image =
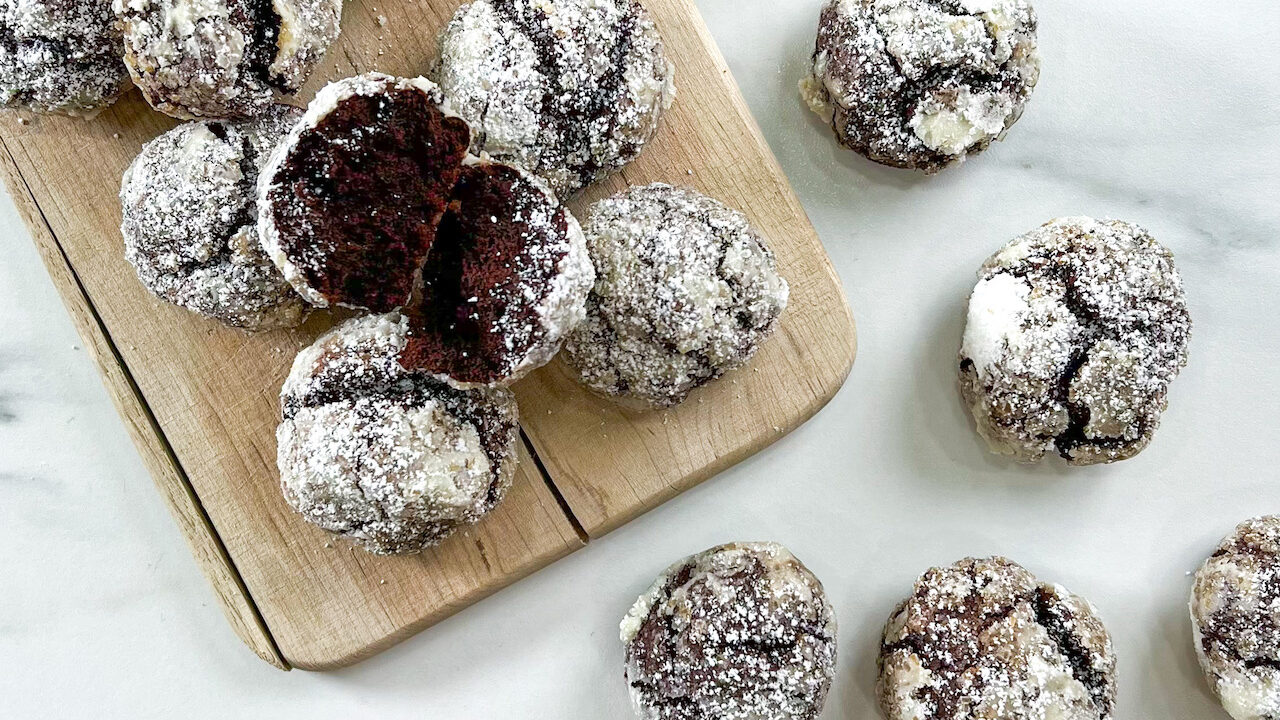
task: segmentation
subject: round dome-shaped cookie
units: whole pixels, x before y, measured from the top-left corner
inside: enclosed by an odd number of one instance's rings
[[[401,360],[406,367],[428,371],[460,387],[509,384],[553,359],[570,332],[583,320],[594,273],[582,230],[574,217],[539,180],[512,166],[469,160],[452,192],[449,206],[423,268],[421,297],[408,311],[412,320],[409,341]]]
[[[280,393],[283,420],[277,430],[278,462],[285,501],[311,523],[351,539],[375,554],[412,553],[439,543],[460,527],[476,523],[499,503],[510,485],[516,465],[517,411],[514,397],[506,389],[457,390],[423,373],[406,372],[395,359],[406,343],[407,320],[393,313],[355,318],[330,331],[298,355]]]
[[[626,655],[626,677],[635,709],[643,720],[689,720],[694,718],[812,720],[820,715],[834,674],[836,659],[836,619],[820,581],[784,547],[773,543],[736,543],[715,547],[681,561],[666,570],[636,602],[620,625]]]
[[[1280,717],[1280,616],[1276,613],[1280,604],[1280,516],[1264,516],[1243,522],[1225,538],[1196,574],[1190,606],[1196,652],[1210,685],[1228,713],[1237,720],[1267,720]]]
[[[113,0],[115,12],[124,35],[124,58],[136,85],[153,108],[177,118],[241,118],[258,114],[272,105],[274,92],[295,93],[338,35],[343,0]]]
[[[584,230],[597,278],[587,302],[587,317],[566,343],[567,358],[587,386],[598,392],[665,408],[682,402],[692,390],[746,363],[774,329],[788,299],[788,284],[777,272],[775,257],[743,214],[699,193],[659,183],[631,189],[593,205]]]
[[[285,106],[275,106],[253,121],[235,122],[202,121],[185,123],[148,142],[124,174],[120,193],[125,254],[144,285],[159,298],[235,327],[256,330],[296,326],[308,313],[308,305],[297,295],[259,247],[256,229],[256,181],[259,168],[302,111]]]
[[[644,7],[636,0],[546,0],[540,3],[517,0],[477,0],[461,6],[441,35],[437,80],[460,114],[476,128],[473,150],[522,167],[545,179],[562,198],[616,171],[635,158],[656,132],[661,114],[674,98],[673,67],[664,55],[661,37]]]
[[[987,148],[1018,120],[1040,75],[1036,15],[1028,0],[830,0],[822,11],[810,75],[800,82],[802,95],[812,109],[830,123],[839,142],[871,160],[891,166],[937,172]]]
[[[56,112],[77,115],[91,115],[115,101],[127,83],[128,75],[121,58],[121,36],[114,26],[110,5],[102,0],[0,0],[0,107],[28,109],[39,112]]]
[[[452,113],[436,85],[422,78],[406,79],[371,73],[330,83],[316,95],[303,118],[277,148],[259,179],[259,228],[262,245],[295,289],[312,304],[323,307],[333,304],[384,312],[407,306],[461,170],[471,137],[467,123]]]
[[[1116,688],[1116,660],[1110,636],[1090,603],[1060,586],[1039,581],[1028,571],[1005,558],[967,559],[947,567],[930,569],[919,578],[912,594],[895,609],[884,630],[878,663],[880,670],[877,693],[882,710],[890,720],[1043,720],[1049,718],[1104,720],[1113,716]]]
[[[961,391],[983,438],[993,451],[1030,463],[1055,450],[1071,464],[1082,465],[1119,461],[1136,455],[1150,443],[1167,403],[1167,388],[1185,364],[1191,324],[1181,283],[1170,252],[1139,227],[1119,221],[1066,218],[1055,220],[1014,240],[984,263],[970,301],[959,365]]]

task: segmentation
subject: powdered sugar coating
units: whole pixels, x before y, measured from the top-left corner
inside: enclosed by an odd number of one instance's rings
[[[279,469],[285,500],[309,522],[352,539],[375,554],[416,552],[439,543],[460,527],[476,523],[498,504],[508,489],[515,470],[518,435],[517,412],[513,395],[502,389],[463,391],[455,390],[423,374],[406,372],[395,359],[404,346],[407,323],[398,313],[357,317],[330,331],[298,355],[280,393],[283,419],[277,431]]]
[[[839,142],[879,163],[934,173],[984,149],[1002,136],[1020,117],[1040,75],[1036,14],[1027,0],[830,0],[822,12],[810,74],[801,83],[801,94],[812,109],[831,124]]]
[[[1111,638],[1089,602],[1058,585],[1043,583],[1014,562],[999,557],[986,559],[967,558],[949,567],[930,569],[919,578],[912,593],[893,613],[884,630],[879,659],[880,674],[876,693],[888,720],[1104,720],[1113,716],[1116,688],[1116,660]]]
[[[376,97],[397,90],[413,90],[421,93],[446,116],[456,117],[437,85],[424,78],[399,78],[375,72],[351,77],[329,83],[316,94],[302,118],[276,147],[258,179],[259,237],[263,248],[288,281],[302,297],[317,307],[329,307],[330,299],[308,282],[308,273],[317,274],[325,270],[323,265],[335,249],[323,246],[311,248],[305,257],[287,252],[275,221],[274,197],[278,195],[290,203],[294,200],[288,192],[281,191],[281,170],[303,136],[312,131],[345,100],[358,96]],[[306,216],[305,208],[286,205],[279,210],[299,216]]]
[[[259,114],[273,102],[273,90],[295,93],[339,33],[342,0],[112,0],[125,40],[125,61],[142,94],[154,108],[175,117],[239,118]]]
[[[584,383],[597,392],[636,399],[654,406],[672,406],[684,400],[692,390],[746,363],[775,327],[788,299],[788,283],[778,274],[774,256],[743,214],[697,192],[659,183],[630,189],[594,205],[584,230],[596,273],[596,282],[587,304],[587,317],[566,343],[567,359],[579,372]]]
[[[127,72],[120,58],[121,41],[108,4],[100,0],[0,0],[0,107],[11,108],[21,107],[40,112],[55,112],[76,115],[92,115],[116,100],[127,83]]]
[[[178,126],[147,143],[123,176],[120,194],[125,256],[135,268],[142,283],[159,298],[232,326],[255,330],[295,326],[304,320],[309,309],[265,256],[257,241],[254,191],[259,166],[301,111],[278,105],[256,120],[244,122],[191,122]]]
[[[1237,720],[1271,720],[1280,716],[1280,604],[1280,516],[1263,516],[1243,522],[1222,541],[1196,574],[1190,607],[1196,653],[1207,679],[1228,713]]]
[[[559,196],[566,196],[614,172],[636,157],[656,131],[661,113],[674,99],[673,68],[664,55],[661,38],[648,14],[637,0],[478,0],[461,6],[441,35],[438,81],[461,115],[476,128],[472,151],[520,166],[544,178]]]
[[[1141,228],[1121,221],[1100,221],[1089,218],[1060,218],[1011,242],[985,262],[969,305],[968,321],[959,358],[960,386],[981,434],[993,451],[1033,463],[1054,449],[1072,464],[1083,465],[1122,460],[1140,453],[1151,441],[1166,405],[1169,385],[1186,363],[1191,324],[1181,283],[1170,253]]]
[[[836,653],[836,619],[819,580],[785,548],[773,543],[735,543],[712,548],[673,565],[641,596],[621,623],[621,638],[626,647],[626,677],[635,709],[643,720],[693,720],[703,718],[722,720],[811,720],[820,714],[835,671]]]

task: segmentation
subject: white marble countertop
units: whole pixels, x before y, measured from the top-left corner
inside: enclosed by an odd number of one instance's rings
[[[722,541],[771,538],[789,545],[825,583],[838,610],[840,665],[824,718],[874,718],[875,651],[882,622],[921,570],[971,554],[1005,554],[1094,601],[1114,635],[1120,664],[1118,718],[1223,719],[1196,667],[1186,610],[1190,572],[1239,519],[1280,509],[1280,316],[1280,42],[1280,12],[1271,0],[1244,0],[1214,7],[1187,0],[1039,0],[1044,76],[1023,119],[1004,141],[966,166],[933,179],[881,168],[840,149],[800,102],[795,89],[811,46],[820,0],[700,0],[700,5],[770,143],[808,210],[845,284],[859,324],[861,352],[848,384],[824,412],[776,446],[570,557],[362,665],[334,673],[276,672],[252,655],[233,635],[136,455],[8,198],[0,202],[0,304],[0,534],[6,590],[0,597],[0,696],[8,717],[131,717],[628,718],[616,625],[633,599],[669,561]],[[1143,224],[1176,253],[1195,322],[1190,365],[1173,387],[1170,406],[1153,446],[1135,460],[1104,468],[1018,467],[986,454],[956,395],[953,365],[967,296],[980,261],[1005,241],[1053,217],[1068,214],[1112,216]]]

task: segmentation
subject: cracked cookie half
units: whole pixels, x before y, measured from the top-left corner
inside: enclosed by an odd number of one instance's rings
[[[818,579],[784,547],[773,543],[736,543],[719,546],[680,561],[664,572],[635,604],[621,623],[621,638],[626,648],[626,677],[637,714],[645,720],[695,720],[708,717],[720,720],[813,720],[821,713],[834,673],[836,657],[836,624],[834,612]]]
[[[947,567],[930,569],[917,580],[912,594],[896,608],[884,629],[879,658],[878,699],[889,720],[1104,720],[1113,716],[1116,688],[1116,659],[1110,637],[1091,603],[1059,586],[1042,582],[1015,562],[999,557],[984,559],[968,558]]]
[[[811,109],[830,124],[839,142],[871,160],[894,167],[917,169],[933,174],[987,148],[1019,119],[1040,75],[1036,14],[1027,0],[830,0],[822,10],[810,74],[801,81],[801,94]]]
[[[1243,522],[1222,541],[1196,574],[1190,605],[1196,651],[1202,668],[1211,686],[1228,713],[1237,720],[1267,720],[1280,717],[1280,622],[1275,609],[1280,606],[1280,516],[1264,516]]]
[[[589,389],[643,406],[668,407],[684,401],[691,391],[746,363],[775,329],[788,300],[789,289],[765,240],[750,226],[745,215],[695,191],[658,183],[630,189],[593,205],[584,229],[596,275],[594,288],[588,298],[586,319],[570,336],[565,346],[567,359]]]
[[[1014,240],[984,263],[969,303],[968,319],[959,356],[960,388],[980,432],[992,451],[1032,463],[1055,451],[1074,466],[1112,462],[1134,457],[1151,442],[1166,406],[1168,387],[1186,363],[1191,323],[1181,282],[1171,253],[1140,227],[1123,222],[1078,217],[1055,220]]]
[[[504,389],[458,390],[425,373],[407,371],[396,361],[406,342],[407,320],[395,312],[352,319],[327,333],[298,355],[281,391],[282,421],[277,430],[278,464],[285,501],[307,520],[326,530],[349,538],[375,554],[413,553],[438,544],[458,528],[476,523],[498,504],[509,487],[516,467],[517,411],[514,395]]]

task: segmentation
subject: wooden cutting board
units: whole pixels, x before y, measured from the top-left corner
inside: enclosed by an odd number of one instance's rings
[[[378,558],[325,535],[291,512],[280,495],[274,459],[278,388],[295,354],[334,321],[322,312],[297,329],[253,336],[223,327],[156,300],[143,289],[122,254],[117,195],[121,174],[143,144],[175,123],[147,107],[136,91],[92,121],[0,113],[0,168],[51,274],[130,432],[239,636],[261,657],[280,668],[332,669],[366,658],[542,567],[765,447],[812,416],[835,394],[851,368],[856,349],[854,324],[840,285],[820,242],[761,135],[692,0],[646,0],[677,69],[678,96],[655,140],[635,164],[572,203],[582,217],[589,202],[629,185],[659,180],[691,186],[744,210],[769,241],[791,286],[791,300],[778,331],[748,367],[726,376],[672,411],[632,412],[585,392],[558,360],[516,386],[527,442],[514,489],[498,510],[474,528],[417,557]],[[457,7],[455,0],[347,0],[342,37],[300,97],[305,101],[326,81],[371,70],[411,76],[427,71],[438,31]]]

